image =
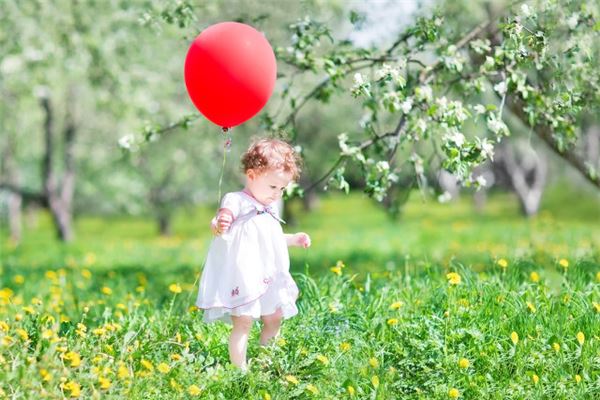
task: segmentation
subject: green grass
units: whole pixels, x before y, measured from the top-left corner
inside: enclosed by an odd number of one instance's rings
[[[139,218],[78,218],[76,242],[65,246],[54,241],[46,215],[38,216],[37,227],[28,226],[23,244],[15,246],[2,236],[0,290],[0,398],[57,398],[76,396],[83,398],[190,398],[225,399],[352,398],[371,399],[447,399],[452,388],[463,398],[502,399],[510,398],[591,399],[600,391],[600,306],[599,217],[595,197],[577,197],[581,212],[564,210],[561,190],[549,198],[540,216],[524,221],[508,196],[494,196],[484,214],[473,214],[468,200],[449,205],[422,204],[418,194],[411,199],[399,221],[393,221],[361,195],[325,197],[314,214],[299,214],[297,229],[312,234],[311,250],[291,249],[293,275],[300,288],[299,315],[283,322],[282,338],[268,348],[258,348],[258,328],[252,331],[249,350],[250,372],[244,376],[228,364],[228,326],[202,324],[200,312],[189,309],[196,297],[196,281],[210,237],[206,227],[212,211],[207,208],[177,215],[174,238],[156,238],[152,222]],[[458,272],[462,283],[451,286],[445,274]],[[346,263],[339,276],[329,270],[340,259]],[[181,286],[181,294],[169,291],[172,284]],[[469,360],[466,369],[459,366],[460,359]],[[519,338],[515,344],[510,336],[514,331]]]

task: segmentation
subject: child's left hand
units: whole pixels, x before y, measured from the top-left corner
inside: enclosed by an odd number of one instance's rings
[[[311,240],[309,235],[303,232],[299,232],[294,235],[294,239],[295,245],[301,247],[306,248],[310,247],[311,243]]]

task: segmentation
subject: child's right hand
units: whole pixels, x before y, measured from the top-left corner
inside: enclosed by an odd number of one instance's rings
[[[217,216],[213,220],[211,224],[211,228],[214,235],[220,235],[228,230],[231,225],[233,221],[233,217],[232,213],[228,210],[220,210]]]

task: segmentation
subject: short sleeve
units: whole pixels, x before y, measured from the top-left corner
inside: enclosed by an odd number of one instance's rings
[[[227,193],[223,198],[220,205],[220,208],[225,208],[229,210],[233,213],[233,218],[237,218],[240,213],[241,209],[241,201],[240,196],[235,193]]]

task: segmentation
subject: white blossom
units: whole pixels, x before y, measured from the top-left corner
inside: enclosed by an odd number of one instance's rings
[[[446,203],[452,199],[452,195],[447,191],[443,191],[445,192],[441,194],[437,197],[438,202],[442,203]]]
[[[504,95],[506,93],[507,89],[507,85],[506,81],[501,81],[503,82],[500,82],[494,86],[494,90],[500,94],[500,95]]]
[[[493,144],[488,141],[485,137],[480,143],[481,151],[482,155],[486,158],[492,160],[493,160],[494,152],[494,148]]]
[[[491,114],[487,121],[487,125],[490,130],[494,133],[497,134],[501,134],[508,135],[509,133],[508,129],[504,122],[493,114]]]
[[[576,28],[578,23],[578,13],[573,13],[569,19],[567,20],[567,24],[569,27],[572,30]]]
[[[453,130],[445,135],[444,138],[445,141],[450,141],[454,142],[457,147],[461,147],[465,142],[465,137],[462,133],[455,130]]]
[[[127,134],[119,139],[118,143],[121,148],[128,150],[132,150],[135,146],[135,139],[133,135],[131,134]]]
[[[400,104],[400,107],[404,114],[405,112],[405,114],[409,113],[412,108],[413,102],[412,98],[408,97],[410,98],[408,98]]]
[[[389,171],[389,163],[386,161],[378,161],[376,164],[376,169],[379,173],[383,173],[384,172]]]
[[[433,98],[433,94],[432,89],[430,86],[420,86],[415,89],[415,94],[417,98],[417,99],[428,102]]]
[[[21,57],[14,55],[6,56],[0,65],[0,71],[4,74],[8,74],[19,71],[23,65],[23,61]]]
[[[361,73],[359,72],[358,72],[354,74],[354,84],[355,86],[359,86],[364,84],[364,79]]]
[[[485,114],[486,110],[484,106],[482,104],[478,104],[474,106],[473,109],[476,113],[476,114],[480,115]]]
[[[521,7],[521,11],[523,15],[523,16],[528,17],[531,15],[531,11],[527,4],[523,4]]]
[[[487,182],[483,175],[479,175],[475,180],[475,183],[478,185],[476,186],[485,187],[487,183]]]

